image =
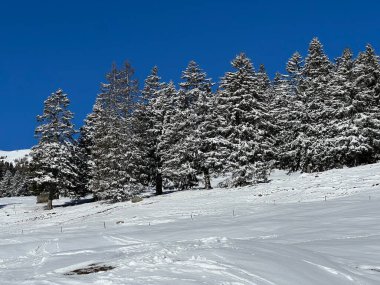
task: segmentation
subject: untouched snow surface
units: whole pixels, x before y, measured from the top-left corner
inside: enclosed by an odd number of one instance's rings
[[[197,190],[169,193],[160,197],[152,197],[135,204],[129,202],[113,204],[99,202],[87,203],[72,206],[64,198],[54,202],[58,206],[50,211],[43,210],[41,205],[36,205],[33,197],[0,199],[0,284],[6,285],[35,284],[142,284],[146,285],[157,284],[173,285],[190,284],[260,284],[267,285],[284,284],[288,285],[331,284],[380,284],[380,163],[356,168],[335,170],[317,174],[288,174],[277,170],[271,175],[272,183],[236,189]],[[115,269],[84,275],[72,275],[71,271],[88,267],[93,264],[111,266]]]
[[[8,162],[12,162],[16,160],[16,159],[20,159],[30,154],[30,149],[22,149],[24,150],[6,151],[1,151],[0,149],[0,160],[4,160]],[[4,159],[1,158],[5,157],[4,158]]]

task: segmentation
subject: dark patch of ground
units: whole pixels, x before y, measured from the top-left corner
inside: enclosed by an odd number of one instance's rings
[[[111,270],[115,268],[114,266],[110,266],[97,264],[91,264],[86,267],[78,269],[73,270],[64,274],[65,275],[84,275],[94,273],[107,271]]]

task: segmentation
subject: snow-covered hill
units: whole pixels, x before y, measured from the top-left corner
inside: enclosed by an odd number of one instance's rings
[[[277,170],[271,175],[272,183],[236,189],[197,190],[169,193],[158,197],[147,198],[135,205],[130,202],[111,204],[96,202],[71,206],[63,199],[56,201],[57,207],[51,211],[44,211],[41,205],[35,205],[35,198],[0,198],[0,283],[5,285],[12,284],[163,284],[232,284],[294,285],[323,284],[380,284],[380,163],[356,168],[335,170],[317,174],[288,174]]]
[[[30,153],[30,149],[23,149],[23,150],[5,151],[1,151],[0,149],[0,160],[4,160],[8,162],[12,162],[16,160],[16,159],[20,159],[26,156]]]

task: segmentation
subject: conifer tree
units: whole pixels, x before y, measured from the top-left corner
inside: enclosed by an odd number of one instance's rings
[[[185,98],[188,98],[191,103],[186,113],[189,114],[182,118],[189,121],[187,134],[181,142],[181,148],[187,150],[188,160],[191,166],[197,174],[202,174],[204,179],[204,185],[205,189],[211,189],[210,173],[215,168],[213,156],[214,156],[215,146],[212,139],[215,135],[216,127],[213,114],[212,103],[212,95],[211,88],[213,84],[196,62],[190,61],[189,65],[182,74],[182,78],[183,82],[180,83],[181,92],[185,93]]]
[[[258,91],[259,87],[256,75],[251,61],[242,53],[237,56],[232,62],[235,72],[227,72],[221,81],[217,99],[216,110],[218,118],[219,151],[225,155],[225,160],[221,163],[226,165],[225,171],[233,171],[232,186],[241,186],[260,181],[264,182],[268,179],[261,173],[267,173],[267,163],[272,159],[273,153],[271,148],[272,144],[271,129],[273,127],[269,120],[268,109],[263,98]]]
[[[135,176],[136,167],[134,157],[134,147],[132,143],[131,130],[131,115],[133,111],[135,99],[138,92],[138,87],[137,82],[133,77],[134,72],[129,63],[126,63],[124,69],[118,70],[114,64],[111,71],[106,77],[108,82],[101,85],[101,92],[98,96],[93,110],[92,135],[92,145],[90,148],[90,160],[91,162],[89,188],[97,199],[110,199],[116,201],[120,201],[128,199],[141,190],[141,185],[136,181]]]
[[[305,134],[308,130],[308,115],[306,111],[306,106],[304,89],[305,87],[303,73],[303,61],[301,55],[296,51],[288,61],[286,65],[287,75],[278,74],[274,81],[274,88],[275,94],[274,107],[272,111],[272,117],[276,120],[278,129],[276,133],[276,155],[278,163],[278,167],[282,169],[287,169],[291,171],[297,171],[302,167],[301,163],[307,151],[307,138]]]
[[[261,95],[265,94],[270,86],[270,80],[268,76],[264,65],[262,63],[259,68],[259,70],[256,75],[258,87],[258,91],[260,95]]]
[[[210,136],[214,129],[215,122],[211,121],[212,117],[211,102],[211,89],[212,85],[211,81],[195,61],[190,61],[187,67],[182,74],[180,88],[175,97],[174,108],[170,110],[166,113],[165,126],[165,132],[169,135],[170,141],[165,137],[165,144],[171,144],[171,148],[166,145],[165,160],[163,164],[165,173],[174,184],[181,189],[189,188],[198,183],[196,174],[203,174],[205,187],[207,189],[211,189],[210,176],[213,167],[213,163],[210,154],[213,149]]]
[[[25,194],[26,181],[25,176],[19,171],[21,170],[16,170],[11,180],[10,195],[11,197],[23,195],[24,192]]]
[[[161,194],[165,183],[168,187],[168,182],[172,182],[176,183],[176,176],[171,171],[171,167],[168,166],[169,160],[171,156],[171,147],[173,146],[176,133],[170,128],[172,124],[171,120],[175,112],[175,102],[177,91],[172,81],[167,84],[165,83],[161,83],[156,90],[156,95],[150,101],[148,108],[149,112],[153,118],[151,126],[147,131],[147,135],[152,138],[151,153],[151,157],[152,175],[156,189],[156,194]]]
[[[270,113],[272,120],[276,122],[277,129],[274,136],[275,138],[275,154],[276,166],[282,169],[288,169],[290,166],[290,158],[293,158],[293,155],[289,155],[287,147],[288,147],[287,141],[290,140],[291,128],[294,127],[290,121],[290,115],[289,111],[291,107],[291,97],[290,93],[293,87],[291,84],[287,75],[284,75],[277,72],[274,79],[272,84],[268,91],[270,95],[266,97],[270,97]]]
[[[379,159],[380,149],[380,116],[379,104],[380,90],[380,72],[379,59],[371,45],[367,45],[365,52],[361,52],[354,62],[354,67],[353,71],[355,80],[354,83],[354,97],[352,103],[353,114],[352,121],[352,125],[347,135],[350,136],[350,142],[348,146],[347,164],[353,166],[365,163],[372,163]]]
[[[191,134],[191,123],[188,117],[191,113],[189,108],[191,100],[186,97],[186,92],[178,92],[171,81],[163,90],[166,94],[166,98],[169,100],[170,108],[166,110],[162,128],[162,133],[160,141],[160,150],[162,161],[162,172],[165,178],[172,182],[176,188],[185,189],[192,187],[197,182],[196,175],[196,170],[192,162],[191,152],[184,148],[184,141],[187,136]]]
[[[36,129],[35,133],[39,141],[38,145],[32,148],[31,155],[32,160],[31,165],[31,173],[32,181],[36,186],[39,192],[49,192],[48,210],[52,208],[52,200],[60,195],[67,196],[75,196],[77,187],[78,175],[78,169],[76,163],[76,146],[73,136],[76,132],[72,123],[73,114],[68,110],[69,100],[60,88],[44,102],[44,106],[43,115],[36,117],[40,124]]]
[[[4,174],[2,180],[0,180],[0,197],[9,197],[13,196],[12,185],[13,174],[12,173],[10,170],[7,170]]]
[[[298,95],[301,91],[300,89],[302,81],[303,67],[303,63],[302,56],[297,52],[295,52],[288,61],[286,65],[286,69],[288,73],[289,77],[289,84],[290,86],[289,95]]]
[[[323,47],[318,39],[314,38],[310,43],[307,57],[305,59],[305,64],[303,68],[302,94],[301,94],[305,107],[306,112],[303,119],[304,138],[303,142],[304,146],[303,156],[301,159],[301,167],[303,171],[322,171],[324,168],[324,159],[327,157],[325,143],[328,131],[327,126],[327,122],[330,118],[330,113],[327,111],[331,95],[327,93],[328,84],[331,79],[333,66],[324,52]]]
[[[349,133],[352,126],[353,109],[353,101],[355,96],[354,89],[354,75],[353,71],[354,65],[353,56],[351,50],[345,49],[341,57],[337,58],[335,67],[332,73],[331,79],[328,84],[327,92],[331,97],[326,109],[329,119],[327,123],[327,137],[325,143],[326,150],[325,169],[340,167],[347,164],[347,158],[351,139]]]
[[[158,69],[155,65],[152,70],[150,75],[146,78],[144,87],[141,93],[142,96],[135,109],[132,119],[133,141],[141,157],[137,172],[137,180],[146,185],[153,185],[156,189],[156,194],[158,195],[162,194],[162,173],[160,172],[161,162],[160,158],[157,152],[158,135],[154,130],[160,127],[162,119],[160,117],[154,105],[157,97],[161,95],[160,91],[163,85],[160,81],[161,79],[158,75]]]

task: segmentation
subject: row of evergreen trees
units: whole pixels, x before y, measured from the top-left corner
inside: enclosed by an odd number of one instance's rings
[[[28,160],[25,158],[17,160],[13,163],[6,162],[1,156],[0,158],[0,197],[26,196],[31,194],[28,181],[29,173]]]
[[[198,184],[198,177],[202,177],[205,189],[211,188],[210,178],[215,174],[230,173],[229,178],[223,184],[227,186],[240,186],[267,181],[269,172],[274,167],[288,170],[310,172],[374,162],[378,160],[380,153],[380,123],[379,119],[380,71],[379,60],[370,44],[355,59],[348,48],[333,63],[328,59],[319,40],[315,38],[311,41],[307,55],[304,60],[299,53],[295,53],[286,64],[287,74],[277,74],[272,82],[268,77],[262,64],[256,72],[250,59],[242,52],[232,62],[233,71],[227,72],[221,79],[217,88],[213,88],[214,84],[195,62],[191,61],[183,73],[178,87],[172,82],[162,82],[157,67],[153,68],[140,92],[132,67],[127,63],[120,71],[115,65],[106,77],[108,83],[102,84],[92,112],[86,118],[78,140],[74,139],[76,132],[71,122],[73,115],[68,109],[69,101],[61,89],[52,94],[46,101],[43,115],[37,118],[42,124],[35,130],[40,142],[32,151],[32,180],[35,187],[50,191],[52,199],[56,192],[67,195],[82,195],[91,191],[97,199],[125,200],[149,186],[155,187],[157,194],[161,194],[163,188],[186,189]]]

